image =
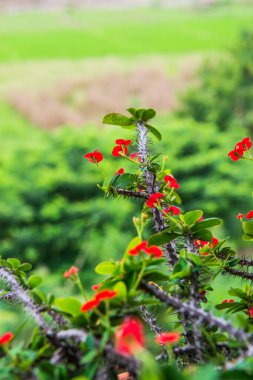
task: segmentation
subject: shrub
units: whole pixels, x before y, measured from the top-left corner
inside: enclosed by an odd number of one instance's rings
[[[131,109],[129,117],[118,114],[109,114],[104,118],[105,123],[118,125],[136,132],[138,137],[133,140],[121,138],[115,141],[115,159],[123,158],[132,164],[133,170],[118,173],[112,176],[100,167],[104,155],[96,150],[85,154],[92,167],[97,168],[103,177],[103,182],[98,188],[117,199],[121,195],[131,198],[144,200],[141,215],[133,219],[136,232],[120,259],[101,262],[96,268],[96,272],[103,276],[101,282],[93,286],[94,293],[90,299],[87,295],[87,288],[79,279],[79,268],[73,266],[64,273],[64,277],[70,280],[79,288],[80,298],[56,298],[37,289],[42,280],[36,275],[26,276],[32,266],[15,258],[0,261],[0,277],[4,283],[0,298],[21,302],[37,325],[30,340],[17,344],[14,340],[19,333],[7,332],[0,336],[0,371],[3,378],[50,379],[128,379],[188,379],[197,380],[204,376],[219,380],[239,378],[243,380],[249,379],[253,373],[252,357],[253,344],[252,329],[253,307],[253,293],[250,284],[246,284],[241,288],[231,288],[228,299],[222,292],[223,300],[215,308],[236,316],[238,322],[234,324],[227,318],[217,317],[206,302],[212,289],[214,277],[232,275],[251,282],[253,277],[249,269],[253,264],[252,259],[240,258],[227,244],[227,239],[217,239],[213,234],[213,228],[221,224],[222,220],[218,218],[203,218],[203,210],[183,211],[178,193],[180,183],[165,166],[166,158],[150,152],[148,133],[152,133],[159,138],[159,132],[149,125],[149,120],[154,118],[155,110]],[[252,163],[250,152],[252,144],[248,137],[235,144],[231,158],[235,161],[246,159]],[[238,215],[244,232],[243,239],[253,242],[253,209],[245,215]],[[151,236],[145,229],[147,224],[152,224],[155,230]]]

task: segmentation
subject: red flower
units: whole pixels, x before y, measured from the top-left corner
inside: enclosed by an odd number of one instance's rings
[[[82,305],[81,310],[82,312],[86,312],[90,310],[91,310],[99,305],[99,301],[94,298],[89,301],[88,301]]]
[[[213,237],[212,239],[212,243],[213,247],[217,247],[216,246],[219,242],[219,240],[217,238]]]
[[[79,270],[77,267],[73,266],[69,269],[70,270],[65,271],[64,276],[65,278],[69,278],[70,277],[73,275],[77,274]]]
[[[243,218],[244,216],[244,214],[240,213],[237,215],[237,219],[239,219],[239,220]]]
[[[101,291],[95,295],[95,299],[100,303],[101,301],[113,298],[117,295],[117,292],[115,291],[110,290],[106,289]]]
[[[210,242],[206,241],[198,240],[195,239],[193,243],[195,245],[193,246],[198,246],[202,247],[208,244]]]
[[[180,337],[180,334],[177,332],[163,332],[165,333],[158,334],[155,339],[156,343],[160,344],[161,345],[170,345],[175,343],[179,341]]]
[[[83,312],[89,311],[90,310],[98,306],[103,300],[110,299],[116,296],[118,292],[105,289],[96,294],[91,300],[82,305],[81,310]]]
[[[143,242],[139,244],[134,248],[130,250],[129,249],[129,254],[134,256],[138,255],[141,251],[144,251],[147,255],[151,255],[157,258],[161,257],[163,255],[163,251],[158,247],[153,245],[149,247],[147,241],[143,241]]]
[[[0,339],[0,345],[8,344],[13,338],[14,336],[15,335],[11,332],[7,332],[1,336]]]
[[[123,172],[125,172],[123,168],[120,168],[115,174],[116,175],[120,175],[125,173]]]
[[[175,178],[170,175],[166,175],[164,178],[164,181],[168,183],[170,188],[174,188],[176,189],[180,188],[180,186]]]
[[[128,152],[128,148],[125,146],[118,146],[118,145],[114,147],[112,151],[112,155],[115,157],[120,157],[126,155]]]
[[[147,241],[143,241],[134,248],[130,250],[129,249],[129,254],[134,256],[138,255],[141,251],[146,251],[147,247]]]
[[[126,146],[131,144],[131,140],[118,139],[114,142],[118,145],[122,145]]]
[[[143,328],[142,324],[137,318],[133,317],[127,317],[121,325],[117,329],[115,333],[115,347],[116,351],[122,354],[130,355],[134,354],[145,346],[145,340]]]
[[[222,304],[225,303],[234,303],[234,300],[233,299],[227,300],[229,299],[226,299],[221,302]]]
[[[253,306],[250,306],[248,310],[249,314],[249,317],[252,318],[253,318]]]
[[[202,216],[200,216],[196,223],[200,222],[200,221],[204,220],[203,214]]]
[[[244,151],[248,150],[252,147],[252,143],[249,137],[247,137],[245,138],[235,145],[235,149],[239,149]]]
[[[157,258],[159,258],[163,256],[163,252],[159,247],[155,246],[151,246],[147,248],[145,252],[149,255],[151,255]]]
[[[91,152],[84,155],[84,158],[86,158],[92,163],[97,164],[103,160],[103,156],[102,153],[101,153],[97,150],[93,151],[95,152]]]
[[[92,285],[92,289],[95,291],[96,291],[100,288],[102,284],[101,283],[97,283],[99,284]]]
[[[133,160],[136,159],[140,162],[141,160],[139,156],[139,153],[134,153],[136,152],[130,154],[129,158]]]
[[[177,207],[172,205],[173,206],[169,206],[169,208],[165,209],[164,212],[167,213],[173,213],[171,214],[176,215],[180,214],[180,208]]]
[[[128,149],[127,147],[130,143],[131,145],[131,140],[117,139],[115,142],[117,145],[113,148],[112,155],[116,157],[118,157],[126,155],[128,153]]]
[[[246,215],[247,220],[248,219],[252,219],[253,217],[253,210],[249,211]]]
[[[233,150],[228,153],[228,156],[232,159],[230,160],[236,161],[242,158],[243,156],[244,151],[240,149],[235,149],[237,150]]]
[[[236,161],[243,157],[245,151],[249,150],[251,148],[252,144],[252,143],[249,137],[246,137],[235,145],[234,150],[228,153],[228,156],[234,161]]]
[[[165,194],[157,192],[158,193],[153,193],[148,199],[146,203],[147,207],[154,208],[152,207],[156,207],[154,206],[157,205],[159,199],[165,196]]]

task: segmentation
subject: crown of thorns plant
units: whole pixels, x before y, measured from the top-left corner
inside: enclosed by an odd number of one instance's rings
[[[111,176],[105,173],[103,166],[104,155],[97,150],[85,154],[84,157],[97,167],[103,178],[103,185],[98,185],[107,197],[126,197],[142,200],[143,208],[139,217],[133,217],[136,234],[128,244],[121,259],[102,262],[95,269],[101,276],[101,282],[92,287],[93,297],[79,278],[80,269],[73,265],[63,276],[76,284],[80,291],[80,297],[56,298],[37,289],[42,280],[36,275],[26,276],[32,265],[13,258],[0,261],[0,277],[2,281],[1,299],[5,302],[20,302],[37,326],[28,342],[16,343],[18,336],[12,332],[4,332],[0,339],[0,373],[10,378],[42,379],[52,377],[58,379],[143,379],[147,376],[152,379],[173,379],[195,378],[197,367],[211,362],[217,375],[214,379],[231,378],[241,370],[241,379],[246,379],[250,370],[253,375],[253,364],[247,363],[253,352],[253,336],[252,331],[253,311],[252,272],[253,260],[240,257],[227,244],[228,239],[218,240],[211,231],[223,221],[218,218],[204,218],[202,210],[183,211],[179,191],[183,192],[177,180],[166,166],[168,157],[154,151],[149,135],[161,140],[160,132],[148,123],[156,116],[153,109],[131,109],[129,117],[114,113],[105,116],[103,123],[122,127],[132,133],[131,139],[116,139],[112,154],[120,162],[124,159],[130,162],[133,168],[131,174],[121,167]],[[222,299],[216,308],[227,314],[223,318],[217,317],[207,301],[210,293],[213,289],[213,280],[218,276],[237,276],[246,281],[242,288],[232,288],[228,294],[236,299]],[[245,136],[228,155],[234,161],[241,159],[253,160],[250,151],[252,144],[250,138]],[[237,217],[241,222],[244,240],[253,240],[253,210],[247,210],[245,220],[242,212]],[[228,318],[232,313],[238,317],[236,324]]]

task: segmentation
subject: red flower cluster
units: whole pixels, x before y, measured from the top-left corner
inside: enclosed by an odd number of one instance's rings
[[[69,278],[70,277],[73,275],[77,274],[79,270],[77,267],[73,266],[69,269],[70,270],[65,271],[64,276],[65,278]]]
[[[252,219],[253,217],[253,210],[249,211],[246,215],[247,220],[248,219]],[[244,214],[240,213],[237,215],[237,219],[241,219],[244,218]]]
[[[234,303],[234,300],[232,299],[228,299],[230,300],[226,299],[221,302],[222,304],[225,303]]]
[[[126,155],[128,153],[128,149],[127,146],[131,144],[131,140],[129,140],[117,139],[115,142],[117,145],[113,148],[112,153],[112,155],[116,157],[120,157]]]
[[[146,206],[151,208],[155,207],[158,203],[160,198],[164,197],[165,195],[165,194],[157,192],[158,193],[153,193],[148,199],[146,203]]]
[[[175,206],[171,205],[171,206],[168,207],[170,208],[164,209],[165,214],[166,213],[171,213],[172,215],[176,215],[180,214],[180,208],[179,208]]]
[[[174,177],[170,175],[166,175],[164,178],[164,180],[167,184],[168,182],[168,186],[171,188],[178,189],[180,188],[180,186],[177,181]]]
[[[127,317],[121,325],[117,329],[115,333],[115,347],[116,351],[122,354],[130,355],[134,354],[145,346],[145,339],[144,334],[143,327],[141,323],[137,318],[133,317]]]
[[[234,149],[228,153],[228,156],[232,159],[230,160],[236,161],[242,158],[244,154],[244,152],[249,150],[251,148],[252,144],[252,143],[249,137],[246,137],[235,145]]]
[[[148,243],[147,241],[143,241],[143,242],[139,244],[134,248],[130,250],[129,249],[129,254],[133,256],[137,256],[141,251],[145,252],[147,255],[151,255],[157,258],[158,258],[162,257],[163,253],[163,252],[160,248],[156,246],[152,246],[148,247]]]
[[[1,336],[0,339],[0,345],[4,345],[9,343],[13,338],[14,336],[12,332],[7,332]]]
[[[103,156],[102,153],[101,153],[97,150],[93,151],[95,152],[91,152],[84,155],[84,158],[86,158],[92,163],[96,164],[96,165],[103,160]]]
[[[163,332],[165,333],[158,334],[155,339],[156,343],[160,344],[161,345],[170,345],[175,343],[179,341],[180,337],[180,334],[177,332]]]
[[[125,173],[123,172],[125,172],[123,168],[120,168],[115,174],[116,175],[120,175]]]
[[[118,292],[106,289],[105,289],[96,294],[91,300],[82,305],[81,310],[82,312],[86,312],[98,306],[102,301],[113,298],[118,294],[116,293]]]

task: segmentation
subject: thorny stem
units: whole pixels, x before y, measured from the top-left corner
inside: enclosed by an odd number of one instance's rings
[[[152,295],[158,299],[164,304],[173,308],[174,310],[187,317],[194,318],[198,326],[202,325],[203,323],[207,323],[211,327],[216,326],[222,330],[227,332],[233,337],[243,343],[248,344],[247,348],[252,347],[253,349],[252,341],[253,343],[252,335],[245,332],[244,330],[235,328],[231,323],[222,318],[215,317],[212,313],[204,311],[200,308],[195,306],[193,302],[183,302],[176,297],[169,295],[157,286],[153,284],[142,281],[141,284],[142,288]]]

